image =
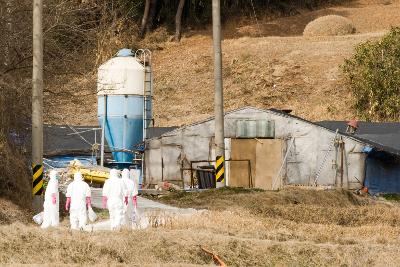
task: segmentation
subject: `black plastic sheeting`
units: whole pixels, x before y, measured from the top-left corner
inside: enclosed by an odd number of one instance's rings
[[[165,133],[172,131],[178,128],[179,127],[149,127],[147,130],[147,138],[149,138],[150,139],[159,137]]]
[[[101,143],[101,129],[97,126],[79,126],[57,125],[44,125],[43,131],[44,143],[44,156],[51,156],[56,155],[69,154],[90,155],[92,152],[92,145],[96,143],[99,144]]]
[[[99,144],[99,149],[100,151],[101,135],[101,128],[98,126],[79,126],[57,125],[48,125],[44,125],[44,154],[46,157],[58,155],[91,155],[92,151],[92,145],[96,143]],[[158,137],[167,132],[176,129],[176,127],[148,127],[148,137],[151,138]],[[105,141],[105,152],[109,154],[110,150],[108,147],[107,141]]]
[[[383,152],[371,152],[367,157],[366,162],[365,177],[364,184],[368,189],[369,193],[373,194],[384,193],[400,193],[400,161],[399,157]]]
[[[374,147],[380,150],[386,151],[393,154],[400,155],[400,123],[389,123],[367,122],[359,122],[359,127],[353,137]],[[335,132],[338,128],[340,133],[346,133],[347,123],[346,121],[323,121],[316,124],[331,130]]]

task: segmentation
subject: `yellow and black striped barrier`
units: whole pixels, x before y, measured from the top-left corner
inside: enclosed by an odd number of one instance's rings
[[[32,180],[32,194],[35,195],[42,195],[43,191],[43,165],[37,164],[38,165],[33,165],[32,169],[33,173]]]
[[[216,182],[224,182],[224,157],[222,156],[217,156],[216,159]]]

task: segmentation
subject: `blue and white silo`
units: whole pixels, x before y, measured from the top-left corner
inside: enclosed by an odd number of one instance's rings
[[[113,58],[109,60],[99,67],[98,72],[98,119],[101,126],[104,130],[105,137],[112,152],[113,157],[116,162],[125,163],[131,163],[134,157],[133,151],[137,150],[139,145],[143,143],[145,132],[151,120],[151,110],[152,78],[151,67],[148,63],[150,58],[150,52],[147,50],[140,50],[143,52],[140,60],[128,49],[123,49]]]

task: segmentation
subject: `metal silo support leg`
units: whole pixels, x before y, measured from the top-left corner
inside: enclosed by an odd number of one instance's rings
[[[104,102],[104,109],[103,122],[102,129],[101,146],[101,158],[100,165],[103,166],[104,166],[104,155],[105,137],[105,129],[106,125],[107,107],[107,95],[105,95],[103,96]]]

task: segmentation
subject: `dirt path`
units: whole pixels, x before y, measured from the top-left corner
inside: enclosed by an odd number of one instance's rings
[[[198,213],[198,211],[194,209],[190,208],[179,208],[169,205],[164,204],[148,199],[141,197],[136,198],[138,202],[137,215],[137,223],[133,226],[137,229],[145,229],[157,225],[159,226],[167,224],[172,220],[184,216],[191,216]],[[110,221],[108,219],[89,224],[85,227],[85,231],[106,231],[110,230]],[[93,201],[93,206],[101,209],[102,205],[101,201]]]

